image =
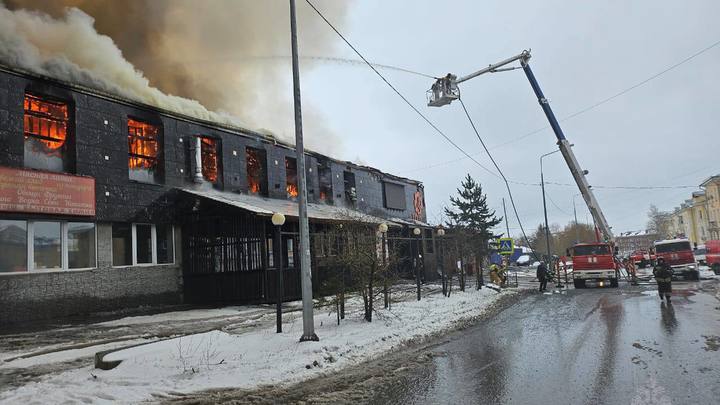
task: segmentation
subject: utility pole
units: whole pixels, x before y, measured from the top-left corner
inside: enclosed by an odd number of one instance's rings
[[[509,224],[507,216],[505,200],[503,196],[502,200],[503,206],[504,216],[506,227],[507,233],[507,237],[511,237],[509,228]]]
[[[298,180],[299,232],[300,239],[299,243],[302,297],[303,309],[303,334],[299,341],[318,341],[319,339],[314,330],[313,298],[312,293],[312,277],[310,257],[309,228],[307,213],[307,195],[305,162],[303,138],[298,54],[297,31],[295,0],[290,0],[291,45],[292,51],[292,61],[294,104],[294,113]]]
[[[559,152],[559,149],[554,151],[541,155],[540,160],[541,187],[542,189],[543,205],[545,224],[546,247],[547,249],[547,258],[548,264],[551,264],[550,233],[549,228],[547,212],[545,190],[544,185],[543,162],[543,158],[552,154]]]
[[[573,206],[575,225],[575,232],[576,236],[575,243],[579,243],[579,229],[577,215],[575,201],[575,197],[580,194],[575,194],[573,197]]]

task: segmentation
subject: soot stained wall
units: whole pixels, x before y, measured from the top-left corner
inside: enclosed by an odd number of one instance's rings
[[[171,212],[174,202],[169,191],[176,187],[193,187],[195,137],[199,135],[212,137],[220,141],[219,162],[222,183],[215,186],[226,191],[248,192],[245,150],[248,146],[266,150],[268,190],[269,198],[286,199],[285,157],[296,157],[295,151],[286,146],[275,144],[254,134],[239,134],[168,115],[141,106],[78,91],[52,82],[0,71],[0,166],[23,167],[23,100],[26,90],[70,102],[71,127],[70,133],[75,142],[73,157],[75,164],[75,174],[94,177],[96,181],[97,221],[142,222],[172,222]],[[351,164],[331,161],[333,196],[333,205],[358,209],[366,212],[410,219],[413,213],[413,194],[419,190],[418,183],[391,178],[393,182],[404,183],[407,200],[406,210],[388,210],[383,205],[382,174]],[[161,158],[162,184],[149,184],[128,180],[128,160],[127,121],[129,116],[161,127]],[[318,156],[306,155],[306,167],[309,202],[319,202]],[[355,174],[357,201],[353,204],[346,203],[343,172],[347,170]]]

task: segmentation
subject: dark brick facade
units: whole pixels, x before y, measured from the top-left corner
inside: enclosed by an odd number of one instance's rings
[[[0,166],[24,168],[23,101],[26,92],[61,100],[69,104],[70,125],[68,141],[71,147],[72,174],[94,177],[96,182],[96,217],[84,219],[98,224],[98,268],[93,270],[19,274],[0,273],[0,323],[68,315],[80,312],[103,310],[154,303],[175,303],[181,301],[181,276],[179,236],[176,236],[176,264],[153,267],[114,268],[110,267],[109,250],[103,253],[103,243],[109,243],[108,230],[112,222],[135,222],[178,224],[174,189],[195,186],[193,175],[195,168],[194,149],[196,136],[207,136],[219,140],[220,184],[215,186],[225,191],[244,193],[248,191],[245,149],[251,147],[266,151],[268,191],[269,198],[286,199],[285,158],[296,156],[292,146],[279,143],[268,137],[252,131],[210,123],[45,79],[0,68]],[[390,175],[373,169],[310,152],[306,156],[309,197],[311,202],[318,202],[319,192],[318,166],[321,162],[332,169],[333,206],[353,208],[378,216],[426,221],[424,207],[420,216],[416,215],[413,202],[417,191],[424,202],[422,186],[419,182]],[[162,183],[149,184],[128,180],[128,117],[160,126],[162,132],[160,158]],[[404,185],[407,200],[405,210],[388,210],[383,205],[383,180]],[[343,175],[346,170],[355,174],[356,202],[347,202]],[[17,213],[0,213],[0,219],[39,219],[70,220],[70,217],[54,217]]]

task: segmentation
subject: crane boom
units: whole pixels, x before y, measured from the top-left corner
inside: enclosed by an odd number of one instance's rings
[[[594,220],[596,225],[607,241],[613,240],[613,235],[610,227],[596,199],[586,178],[587,170],[582,170],[573,152],[570,144],[566,138],[561,128],[528,63],[530,57],[529,52],[526,58],[521,59],[521,65],[532,87],[557,139],[557,144],[562,154]]]
[[[459,78],[451,74],[437,80],[428,93],[428,106],[443,106],[459,98],[459,92],[457,84],[471,79],[486,73],[493,73],[511,69],[501,68],[518,60],[528,79],[557,139],[557,144],[583,197],[596,225],[606,240],[610,241],[614,238],[611,229],[596,199],[586,178],[587,171],[581,168],[572,150],[571,145],[565,137],[561,128],[529,65],[529,60],[531,56],[529,51],[525,50],[517,55],[465,76]]]

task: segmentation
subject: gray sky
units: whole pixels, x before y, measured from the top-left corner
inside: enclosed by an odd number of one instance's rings
[[[463,75],[531,48],[531,65],[558,118],[563,118],[631,86],[719,40],[720,1],[598,1],[394,1],[367,0],[352,3],[341,30],[373,62],[399,66],[438,76],[451,72]],[[717,75],[720,45],[676,69],[596,109],[561,123],[582,166],[590,171],[589,182],[596,186],[643,186],[696,185],[710,175],[720,173],[720,138],[716,130],[720,100],[720,80]],[[340,156],[425,182],[428,219],[434,223],[466,172],[482,183],[492,207],[502,213],[501,200],[506,194],[503,184],[467,159],[430,168],[426,167],[458,159],[463,156],[423,122],[366,67],[334,64],[316,65],[302,77],[304,103],[312,107],[343,140]],[[539,155],[556,149],[554,134],[548,129],[507,145],[498,146],[548,124],[521,69],[510,72],[479,77],[462,85],[463,99],[501,168],[511,180],[539,183]],[[650,203],[668,211],[690,196],[692,189],[620,190],[595,188],[596,195],[614,231],[644,229]],[[487,167],[492,167],[457,103],[440,109],[425,107],[425,93],[432,80],[393,71],[381,71],[455,141]],[[517,207],[526,230],[533,230],[543,219],[540,187],[513,185]],[[550,222],[564,224],[572,219],[574,187],[547,185]],[[545,159],[546,182],[572,183],[571,175],[560,154]],[[328,49],[327,55],[356,58],[338,39],[334,49]],[[587,210],[577,198],[578,218],[584,222]],[[510,214],[511,233],[519,232],[515,218]],[[305,23],[324,24],[319,18]],[[297,7],[308,7],[302,0]]]

